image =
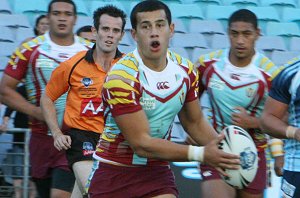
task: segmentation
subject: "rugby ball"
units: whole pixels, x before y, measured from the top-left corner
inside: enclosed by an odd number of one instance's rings
[[[233,125],[229,125],[221,131],[225,134],[225,138],[221,141],[220,146],[223,151],[229,153],[234,154],[240,156],[240,160],[241,164],[239,170],[232,170],[226,169],[225,171],[230,177],[223,177],[222,175],[224,181],[233,187],[238,189],[242,189],[248,186],[254,179],[257,172],[258,166],[258,157],[257,150],[252,138],[247,131],[240,127]]]

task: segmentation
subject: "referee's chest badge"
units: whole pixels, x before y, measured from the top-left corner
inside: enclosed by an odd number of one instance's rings
[[[89,77],[84,77],[84,79],[83,77],[81,81],[82,83],[85,87],[86,87],[90,86],[93,82],[92,79],[88,78]]]

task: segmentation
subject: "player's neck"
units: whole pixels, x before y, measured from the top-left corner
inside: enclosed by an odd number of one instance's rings
[[[93,56],[95,63],[101,66],[104,71],[107,72],[110,68],[113,60],[115,56],[116,52],[114,52],[106,53],[100,50],[97,50],[97,47],[94,51]]]
[[[150,58],[145,56],[141,53],[139,53],[142,60],[145,66],[149,68],[154,71],[159,72],[163,71],[166,68],[167,64],[167,60],[166,56],[162,56],[157,58]]]
[[[64,37],[53,34],[50,32],[49,31],[49,35],[51,39],[51,41],[58,45],[63,46],[69,46],[73,44],[74,44],[74,35],[72,34],[65,36]]]
[[[231,64],[237,67],[244,67],[248,66],[251,62],[254,55],[254,54],[250,56],[244,57],[238,57],[231,53],[229,53],[229,57],[228,57]]]

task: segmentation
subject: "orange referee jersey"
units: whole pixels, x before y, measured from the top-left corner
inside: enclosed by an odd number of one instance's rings
[[[68,60],[60,64],[52,73],[50,80],[47,84],[45,92],[52,101],[56,101],[60,96],[67,92],[67,99],[64,117],[64,121],[67,127],[96,132],[97,133],[102,133],[104,124],[101,94],[102,87],[106,76],[106,73],[101,66],[95,63],[92,55],[95,47],[87,51],[81,51]],[[120,59],[123,55],[118,49],[116,55],[111,64],[112,65]]]

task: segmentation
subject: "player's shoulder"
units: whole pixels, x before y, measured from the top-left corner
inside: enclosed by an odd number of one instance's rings
[[[184,57],[183,57],[177,53],[170,50],[168,50],[168,56],[170,59],[172,61],[177,65],[184,68],[188,71],[189,74],[193,71],[195,70],[194,64],[188,59]]]
[[[75,40],[77,44],[82,45],[88,48],[92,48],[94,44],[94,43],[83,38],[76,35],[75,36]]]
[[[22,51],[26,50],[31,51],[35,48],[46,42],[46,39],[44,35],[40,35],[42,36],[39,36],[29,39],[21,44],[19,47],[20,50]]]
[[[114,64],[110,71],[108,72],[107,77],[107,81],[105,82],[111,82],[109,83],[120,81],[126,82],[126,84],[131,84],[132,82],[136,82],[138,81],[137,78],[139,70],[138,67],[140,63],[139,63],[137,58],[135,57],[134,53],[131,52],[127,54]]]
[[[199,57],[195,63],[196,67],[203,67],[207,68],[209,66],[213,63],[220,62],[224,61],[224,59],[226,56],[228,49],[219,49],[205,54],[199,55]]]
[[[139,62],[137,58],[132,51],[124,56],[119,60],[116,63],[113,67],[112,70],[122,70],[134,72],[138,72],[138,67],[140,63]]]
[[[285,64],[280,67],[281,69],[280,73],[278,75],[279,78],[291,78],[295,75],[296,75],[297,71],[298,73],[300,69],[300,56],[296,57],[289,61]]]
[[[274,67],[278,67],[271,61],[273,60],[270,59],[265,55],[263,53],[257,52],[255,56],[255,61],[254,59],[255,63],[254,64],[258,67],[266,71],[267,71]]]

